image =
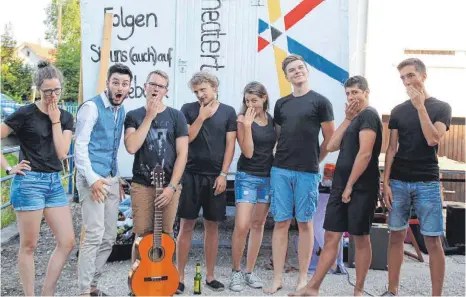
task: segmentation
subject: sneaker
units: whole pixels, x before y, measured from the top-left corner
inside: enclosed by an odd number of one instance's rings
[[[206,279],[206,284],[211,290],[216,291],[223,291],[224,289],[224,285],[220,282],[216,280],[209,282]]]
[[[387,290],[386,292],[381,295],[382,296],[397,296],[395,294]]]
[[[240,292],[242,291],[244,287],[243,283],[244,279],[243,273],[240,271],[232,271],[230,279],[229,289],[232,291],[236,292]]]
[[[246,273],[245,276],[245,281],[247,285],[253,288],[258,289],[263,287],[263,283],[262,283],[261,279],[252,272],[250,273]]]
[[[180,281],[176,292],[177,295],[182,294],[183,294],[183,293],[185,289],[185,285],[182,283]]]

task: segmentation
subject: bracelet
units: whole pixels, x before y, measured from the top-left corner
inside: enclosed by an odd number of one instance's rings
[[[52,123],[52,125],[57,124],[61,124],[61,122],[60,121]]]
[[[177,191],[177,189],[173,184],[169,183],[168,186],[168,187],[172,188],[175,193]]]
[[[220,174],[220,176],[227,177],[227,173],[225,173],[221,171]]]

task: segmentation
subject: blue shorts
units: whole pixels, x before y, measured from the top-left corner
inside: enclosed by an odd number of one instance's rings
[[[60,175],[58,172],[50,173],[35,172],[29,171],[24,171],[26,175],[16,175],[13,179],[10,190],[10,200],[15,211],[32,211],[47,208],[67,206],[69,202],[60,180]]]
[[[442,204],[440,189],[440,184],[438,181],[424,182],[405,182],[397,180],[390,180],[390,187],[392,191],[393,198],[392,209],[389,214],[389,229],[395,231],[405,230],[408,226],[408,221],[411,216],[411,211],[412,205],[419,221],[421,234],[427,236],[444,236]]]
[[[262,177],[254,175],[249,174],[244,172],[237,172],[235,178],[235,199],[236,203],[250,203],[254,204],[259,203],[270,203],[270,177]]]
[[[316,212],[319,193],[318,188],[321,174],[295,171],[272,167],[271,174],[271,212],[276,222],[282,222],[293,218],[293,208],[295,211],[295,217],[298,222],[307,222],[311,221],[314,214]]]

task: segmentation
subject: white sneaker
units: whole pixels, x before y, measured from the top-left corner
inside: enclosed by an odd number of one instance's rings
[[[237,292],[241,292],[244,288],[243,281],[244,283],[244,277],[242,272],[240,271],[232,271],[230,280],[229,289],[232,291]]]
[[[263,283],[262,283],[261,279],[252,272],[250,273],[245,273],[245,281],[248,286],[258,289],[263,287]]]

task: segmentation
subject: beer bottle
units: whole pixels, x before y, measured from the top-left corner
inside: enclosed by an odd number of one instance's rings
[[[194,277],[194,294],[196,295],[200,295],[201,293],[201,280],[202,282],[201,268],[200,263],[197,263],[196,268],[196,273]]]

